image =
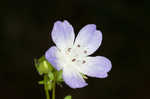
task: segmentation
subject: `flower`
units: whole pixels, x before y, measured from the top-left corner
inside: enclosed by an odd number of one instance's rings
[[[72,88],[81,88],[86,86],[87,84],[83,78],[83,75],[86,75],[90,77],[102,78],[106,78],[108,75],[107,73],[110,71],[112,66],[110,60],[102,56],[98,56],[94,57],[90,56],[89,55],[93,54],[99,47],[101,45],[102,37],[102,32],[96,29],[96,25],[92,24],[89,24],[84,27],[80,30],[78,35],[77,36],[75,40],[75,37],[74,30],[72,26],[68,21],[64,20],[63,22],[59,21],[54,22],[54,26],[51,34],[52,38],[52,39],[56,45],[57,46],[53,46],[46,51],[45,56],[49,63],[50,62],[56,70],[63,70],[62,76],[65,83]]]

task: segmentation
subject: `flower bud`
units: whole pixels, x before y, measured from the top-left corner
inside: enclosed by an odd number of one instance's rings
[[[49,73],[50,72],[54,69],[53,68],[50,63],[46,60],[44,56],[42,56],[42,57],[37,60],[37,59],[34,60],[36,68],[38,71],[40,75]]]

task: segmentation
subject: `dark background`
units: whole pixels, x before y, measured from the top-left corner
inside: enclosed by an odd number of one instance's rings
[[[144,0],[139,1],[135,0],[47,0],[43,1],[33,0],[0,0],[0,28],[1,26],[0,33],[0,99],[45,99],[45,94],[42,87],[36,83],[43,78],[38,75],[35,69],[33,62],[33,58],[38,58],[43,55],[48,48],[54,44],[51,39],[50,35],[54,22],[58,20],[62,20],[66,19],[72,24],[77,34],[80,29],[87,24],[91,23],[96,24],[98,29],[100,29],[103,33],[103,40],[102,44],[100,48],[94,55],[99,55],[108,57],[112,62],[113,68],[109,74],[109,77],[105,79],[100,79],[90,78],[86,81],[89,83],[88,87],[83,88],[74,90],[63,84],[65,86],[63,88],[57,87],[56,95],[56,99],[62,99],[65,95],[69,94],[73,95],[73,99],[147,99],[150,97],[149,90],[150,89],[149,84],[150,83],[149,76],[150,67],[149,63],[149,59],[148,51],[150,51],[149,42],[149,21],[148,8],[149,4],[148,2],[144,4]]]

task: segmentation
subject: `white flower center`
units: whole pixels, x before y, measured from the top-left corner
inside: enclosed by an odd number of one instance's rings
[[[59,65],[63,67],[72,66],[77,66],[83,64],[87,63],[86,62],[85,58],[87,55],[87,50],[83,50],[82,46],[80,46],[79,44],[76,46],[71,47],[73,48],[68,48],[64,51],[61,51],[58,55]]]

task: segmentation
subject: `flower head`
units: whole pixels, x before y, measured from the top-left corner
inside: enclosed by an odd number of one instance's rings
[[[83,78],[83,74],[91,77],[104,78],[105,78],[109,75],[107,73],[110,71],[112,66],[110,60],[102,56],[98,56],[94,57],[90,56],[89,55],[93,54],[99,47],[101,45],[102,37],[102,32],[96,29],[96,25],[92,24],[89,24],[82,28],[79,32],[75,40],[75,36],[74,31],[72,25],[66,20],[62,22],[60,21],[55,22],[54,25],[51,35],[52,37],[52,39],[56,45],[57,46],[53,46],[46,51],[45,56],[48,61],[53,65],[55,69],[59,70],[63,70],[63,78],[66,84],[72,88],[81,88],[86,86],[87,84]]]

